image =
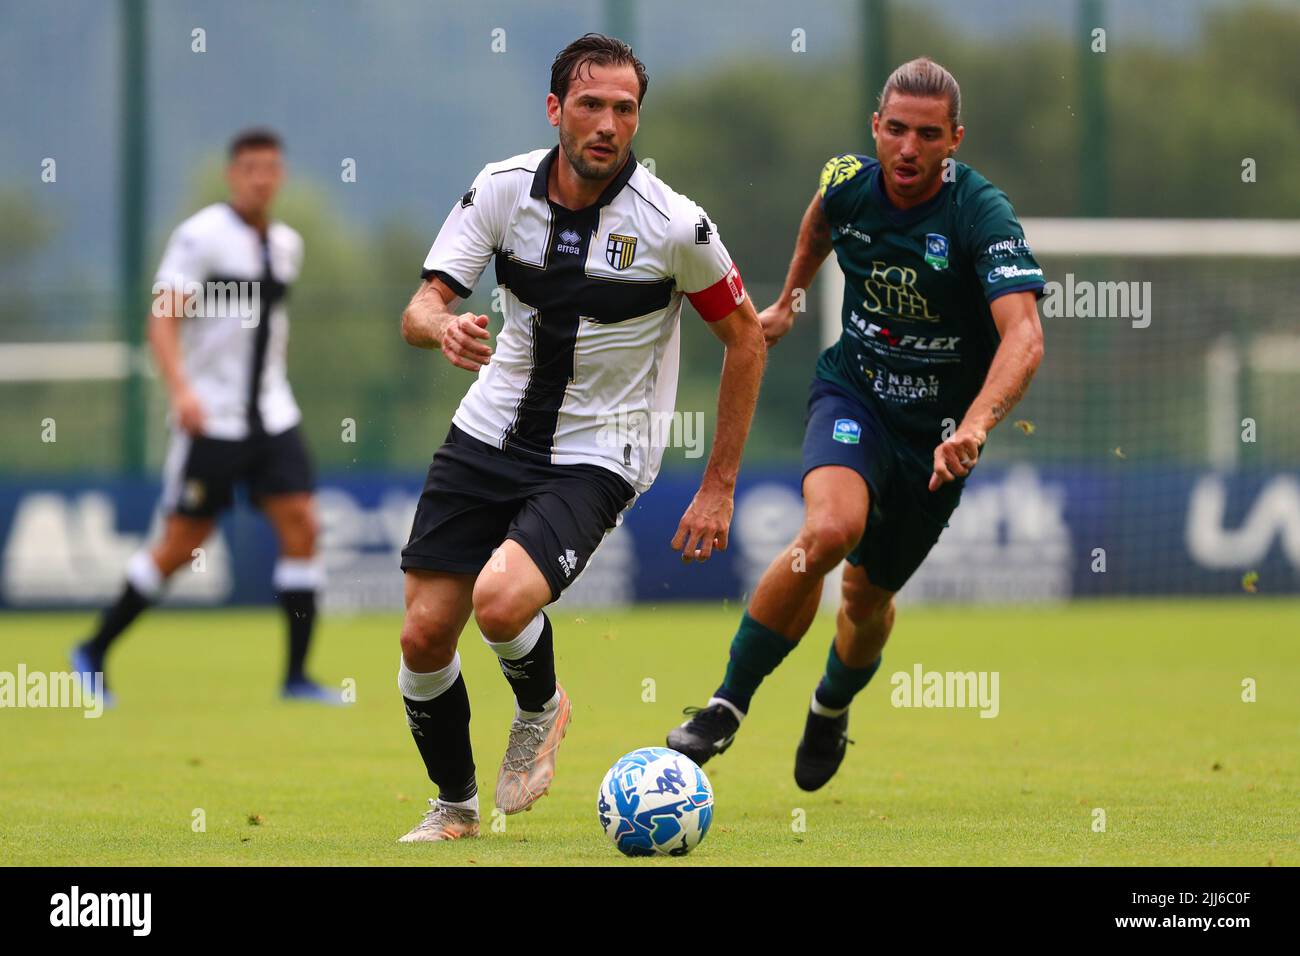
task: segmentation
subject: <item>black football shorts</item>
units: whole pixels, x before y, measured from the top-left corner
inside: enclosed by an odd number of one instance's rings
[[[478,574],[505,539],[513,539],[520,544],[549,582],[553,601],[579,576],[607,532],[616,526],[620,515],[636,496],[629,482],[609,469],[590,464],[556,465],[516,451],[498,448],[478,440],[452,425],[444,443],[434,454],[415,515],[409,540],[402,552],[401,568]]]
[[[227,440],[177,433],[173,438],[164,469],[163,507],[168,512],[191,517],[214,517],[232,505],[235,485],[244,482],[255,505],[265,496],[313,491],[315,482],[312,461],[296,426],[275,435],[260,435],[241,440]]]

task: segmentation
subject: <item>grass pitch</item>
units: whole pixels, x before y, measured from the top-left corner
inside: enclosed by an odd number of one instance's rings
[[[275,700],[284,647],[279,611],[153,612],[122,640],[109,664],[119,706],[96,720],[69,709],[0,709],[0,862],[7,864],[310,864],[435,865],[606,864],[629,865],[843,864],[1282,865],[1300,863],[1300,606],[1294,601],[1245,597],[1225,601],[1101,602],[1042,609],[901,609],[883,667],[852,708],[849,754],[838,776],[817,794],[798,791],[791,770],[807,701],[824,661],[832,621],[826,615],[762,690],[732,749],[705,767],[717,794],[714,825],[702,846],[685,859],[623,860],[596,822],[595,792],[607,767],[628,749],[660,744],[686,704],[702,704],[720,678],[740,608],[680,607],[609,612],[555,612],[558,671],[575,704],[552,792],[529,813],[493,821],[491,796],[512,710],[508,686],[471,625],[462,644],[484,818],[482,839],[435,845],[398,846],[394,840],[418,820],[431,790],[407,729],[396,689],[397,616],[323,619],[311,664],[315,676],[330,683],[355,680],[356,704],[339,710]],[[891,675],[919,664],[927,671],[998,671],[1001,711],[985,720],[976,710],[892,707]],[[90,614],[0,616],[0,672],[64,670],[66,649],[90,627]],[[1242,701],[1246,678],[1255,680],[1256,702]]]

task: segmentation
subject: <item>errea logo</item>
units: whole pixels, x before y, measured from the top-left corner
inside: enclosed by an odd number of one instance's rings
[[[571,229],[567,229],[559,234],[559,241],[556,246],[556,252],[577,255],[581,253],[580,244],[581,239],[580,235]]]
[[[559,555],[557,559],[564,573],[566,579],[572,576],[577,564],[575,551],[571,549],[566,549],[565,554]]]

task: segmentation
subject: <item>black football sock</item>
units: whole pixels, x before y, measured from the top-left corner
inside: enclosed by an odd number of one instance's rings
[[[430,780],[438,787],[440,801],[462,804],[476,797],[477,789],[469,729],[471,712],[466,685],[460,670],[460,660],[458,652],[447,667],[431,673],[421,673],[410,671],[403,660],[399,670],[398,684],[403,697],[408,724]]]
[[[514,691],[519,710],[525,714],[540,714],[556,694],[556,680],[552,625],[545,613],[541,611],[512,641],[497,643],[486,641],[498,656],[502,671]]]
[[[305,663],[310,646],[316,615],[316,592],[323,582],[321,566],[317,559],[281,556],[277,561],[273,574],[273,584],[286,615],[288,646],[286,684],[306,680]]]
[[[306,680],[305,662],[309,649],[316,613],[316,592],[312,590],[288,590],[279,592],[278,598],[287,616],[288,640],[288,660],[285,683],[292,683]]]
[[[126,583],[116,602],[105,609],[101,616],[97,631],[83,647],[102,663],[111,644],[137,617],[157,599],[161,590],[163,579],[152,558],[147,552],[139,552],[128,562]]]

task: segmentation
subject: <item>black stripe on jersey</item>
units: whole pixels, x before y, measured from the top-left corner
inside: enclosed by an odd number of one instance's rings
[[[247,411],[250,434],[259,435],[265,431],[260,409],[261,386],[270,331],[270,314],[275,302],[282,298],[285,287],[275,279],[272,267],[269,240],[264,234],[261,238],[261,247],[263,262],[263,272],[260,282],[260,317],[256,332],[250,375]]]
[[[508,288],[524,307],[532,308],[532,367],[513,420],[503,436],[503,446],[550,459],[560,410],[574,374],[574,350],[583,318],[601,325],[617,323],[667,308],[676,285],[671,277],[644,282],[590,275],[585,271],[589,247],[598,225],[601,208],[615,195],[606,191],[601,201],[575,212],[549,203],[552,215],[542,267],[524,263],[504,251],[496,253],[495,264],[498,285]],[[577,253],[556,250],[556,238],[570,229],[579,236]],[[544,163],[539,168],[537,182],[545,190]],[[620,176],[624,184],[632,172],[625,170]]]
[[[673,277],[643,281],[620,279],[588,274],[584,267],[590,232],[583,236],[581,255],[562,255],[552,252],[544,269],[521,263],[502,253],[496,256],[496,274],[498,284],[507,288],[523,303],[543,313],[580,315],[599,324],[614,324],[666,308],[670,302],[675,284]],[[554,234],[569,226],[565,222]]]
[[[260,393],[270,332],[271,313],[276,304],[288,298],[289,286],[275,278],[271,266],[268,240],[263,236],[260,244],[264,270],[259,278],[207,275],[205,285],[258,282],[259,313],[250,358],[246,413],[250,434],[264,433],[260,410]]]
[[[504,436],[503,447],[549,459],[558,422],[559,411],[574,373],[575,346],[580,322],[575,313],[562,314],[538,310],[533,317],[532,340],[532,365],[527,383],[516,409],[516,417]]]
[[[464,299],[469,297],[472,291],[446,272],[438,269],[423,269],[421,273],[421,279],[426,282],[433,278],[437,278],[445,284],[460,298]]]

